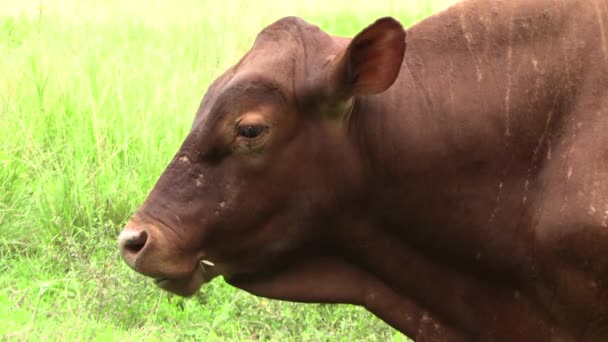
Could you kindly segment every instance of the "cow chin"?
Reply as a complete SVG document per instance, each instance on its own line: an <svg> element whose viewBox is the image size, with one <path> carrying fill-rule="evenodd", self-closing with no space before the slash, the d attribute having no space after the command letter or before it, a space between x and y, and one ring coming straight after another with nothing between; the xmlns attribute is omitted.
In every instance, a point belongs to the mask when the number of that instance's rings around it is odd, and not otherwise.
<svg viewBox="0 0 608 342"><path fill-rule="evenodd" d="M205 282L209 281L211 279L205 279L203 272L201 270L197 270L190 275L185 277L175 278L156 278L154 281L157 286L169 292L176 294L180 296L189 297L195 294Z"/></svg>

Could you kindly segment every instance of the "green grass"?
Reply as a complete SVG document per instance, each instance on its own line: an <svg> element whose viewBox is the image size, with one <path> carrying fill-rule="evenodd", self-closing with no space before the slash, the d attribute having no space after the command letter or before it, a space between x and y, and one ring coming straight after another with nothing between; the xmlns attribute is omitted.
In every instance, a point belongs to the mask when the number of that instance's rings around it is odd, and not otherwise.
<svg viewBox="0 0 608 342"><path fill-rule="evenodd" d="M407 26L443 7L452 0L290 1L101 0L95 1L61 0L47 2L0 0L0 337L10 340L329 340L399 341L407 339L361 308L345 305L304 305L257 298L217 280L205 286L199 295L187 300L160 292L149 280L131 271L118 257L115 238L132 212L137 208L186 135L195 112L209 82L241 57L262 27L285 15L299 15L334 34L352 35L382 15L394 15Z"/></svg>

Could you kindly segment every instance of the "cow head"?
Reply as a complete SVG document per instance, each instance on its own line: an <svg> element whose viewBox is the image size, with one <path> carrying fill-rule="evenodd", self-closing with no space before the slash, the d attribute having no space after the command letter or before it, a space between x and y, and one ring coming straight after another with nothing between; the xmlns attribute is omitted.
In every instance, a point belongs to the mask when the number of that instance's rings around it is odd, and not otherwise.
<svg viewBox="0 0 608 342"><path fill-rule="evenodd" d="M146 200L120 234L119 244L122 255L127 264L140 273L154 278L159 287L181 295L192 295L204 283L219 275L236 284L245 284L248 279L271 278L295 260L305 260L324 248L321 242L329 233L336 215L350 202L363 195L366 173L353 122L357 113L357 97L381 93L391 86L399 73L405 48L405 32L398 22L390 18L380 19L351 40L327 35L316 27L295 18L285 18L264 29L258 36L252 48L241 61L217 79L209 88L197 114L191 131Z"/></svg>

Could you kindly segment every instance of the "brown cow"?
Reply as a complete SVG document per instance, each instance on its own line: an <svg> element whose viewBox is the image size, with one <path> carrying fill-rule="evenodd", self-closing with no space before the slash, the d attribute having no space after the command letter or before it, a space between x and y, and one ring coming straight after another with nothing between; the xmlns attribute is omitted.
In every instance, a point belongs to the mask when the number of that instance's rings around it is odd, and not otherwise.
<svg viewBox="0 0 608 342"><path fill-rule="evenodd" d="M119 239L123 258L135 270L153 278L160 287L181 295L192 295L204 283L221 274L230 284L260 296L302 302L351 303L362 305L415 340L552 341L608 340L608 51L608 4L606 0L473 0L456 5L411 27L406 33L395 19L382 18L351 39L333 37L297 18L284 18L262 30L248 54L211 85L197 113L191 133Z"/></svg>

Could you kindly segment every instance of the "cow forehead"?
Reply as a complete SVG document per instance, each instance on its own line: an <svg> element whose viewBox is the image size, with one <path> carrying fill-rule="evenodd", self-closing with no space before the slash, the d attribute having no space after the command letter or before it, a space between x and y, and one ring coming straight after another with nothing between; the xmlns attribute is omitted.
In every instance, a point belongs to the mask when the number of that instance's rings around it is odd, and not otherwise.
<svg viewBox="0 0 608 342"><path fill-rule="evenodd" d="M286 17L266 27L258 34L250 51L237 66L239 69L254 65L259 69L275 73L280 77L286 74L290 76L289 69L305 69L316 66L320 63L324 63L326 56L336 49L336 44L332 36L321 30L318 26L310 24L298 17Z"/></svg>
<svg viewBox="0 0 608 342"><path fill-rule="evenodd" d="M239 62L216 80L209 88L198 111L193 127L202 125L206 126L217 120L220 113L214 110L222 101L231 101L237 102L245 95L258 93L266 89L271 89L279 93L285 98L293 97L297 88L312 79L310 70L317 70L325 64L329 49L334 48L332 37L321 30L316 26L308 23L298 17L286 17L264 28L258 35L252 47Z"/></svg>
<svg viewBox="0 0 608 342"><path fill-rule="evenodd" d="M248 68L250 70L241 70L235 73L229 80L212 91L213 95L205 98L198 113L193 127L214 125L218 120L222 120L227 113L231 113L240 112L254 108L261 105L270 105L283 103L292 97L293 91L292 83L289 78L294 76L285 75L272 71L264 72L264 69Z"/></svg>
<svg viewBox="0 0 608 342"><path fill-rule="evenodd" d="M302 39L307 35L313 35L323 33L318 27L307 22L300 18L291 16L283 18L265 27L256 37L256 43L284 41L297 41Z"/></svg>

